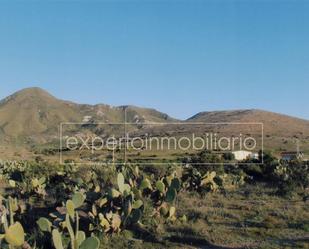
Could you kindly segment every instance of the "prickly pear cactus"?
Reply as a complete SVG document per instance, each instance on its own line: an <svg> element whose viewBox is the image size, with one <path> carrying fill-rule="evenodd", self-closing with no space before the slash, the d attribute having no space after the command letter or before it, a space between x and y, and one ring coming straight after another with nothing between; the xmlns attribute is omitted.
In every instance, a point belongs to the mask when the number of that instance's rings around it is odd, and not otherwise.
<svg viewBox="0 0 309 249"><path fill-rule="evenodd" d="M25 235L24 230L22 226L19 222L16 222L8 228L5 234L5 240L12 246L14 246L19 247L23 245L25 241Z"/></svg>

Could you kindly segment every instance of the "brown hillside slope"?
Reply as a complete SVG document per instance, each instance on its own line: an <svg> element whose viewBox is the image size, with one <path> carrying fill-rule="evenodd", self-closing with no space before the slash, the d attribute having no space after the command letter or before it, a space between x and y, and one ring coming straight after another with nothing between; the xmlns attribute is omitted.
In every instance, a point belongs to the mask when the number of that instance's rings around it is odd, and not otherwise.
<svg viewBox="0 0 309 249"><path fill-rule="evenodd" d="M57 138L60 123L67 122L76 122L80 123L85 121L111 123L124 121L124 111L126 108L127 116L127 122L139 123L156 122L168 122L174 120L167 115L153 109L134 107L136 106L126 106L112 107L108 105L100 104L94 106L78 104L58 99L51 95L41 88L34 87L21 90L6 98L0 101L0 141L6 141L9 143L18 140L24 141L24 139L33 140L36 142L45 142L53 138Z"/></svg>
<svg viewBox="0 0 309 249"><path fill-rule="evenodd" d="M261 110L251 109L249 110L219 111L211 112L201 112L188 119L187 122L204 122L208 123L225 122L253 123L255 122L263 124L264 136L264 144L267 149L276 150L296 150L296 141L299 139L300 149L308 151L309 143L309 121L281 114ZM261 129L259 125L243 125L241 129L243 133L259 133ZM229 133L233 132L238 127L231 125L224 125L219 130Z"/></svg>

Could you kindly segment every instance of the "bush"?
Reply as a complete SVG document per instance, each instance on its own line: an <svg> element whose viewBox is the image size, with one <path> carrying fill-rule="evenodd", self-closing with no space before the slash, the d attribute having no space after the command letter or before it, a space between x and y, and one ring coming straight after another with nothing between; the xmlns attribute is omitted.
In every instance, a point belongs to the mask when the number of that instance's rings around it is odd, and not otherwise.
<svg viewBox="0 0 309 249"><path fill-rule="evenodd" d="M227 161L231 161L235 159L235 157L233 153L229 152L223 154L223 159Z"/></svg>

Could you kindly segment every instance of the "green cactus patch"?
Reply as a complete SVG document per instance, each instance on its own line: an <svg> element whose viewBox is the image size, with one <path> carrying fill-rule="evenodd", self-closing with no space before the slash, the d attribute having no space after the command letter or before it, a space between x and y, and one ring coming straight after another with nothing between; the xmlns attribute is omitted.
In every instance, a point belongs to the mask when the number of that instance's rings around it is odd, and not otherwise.
<svg viewBox="0 0 309 249"><path fill-rule="evenodd" d="M179 191L181 187L181 183L179 179L177 178L173 178L175 179L172 179L170 187L176 189L174 190Z"/></svg>
<svg viewBox="0 0 309 249"><path fill-rule="evenodd" d="M72 198L72 201L76 209L77 208L78 208L82 206L85 200L85 196L81 193L78 192L74 194Z"/></svg>
<svg viewBox="0 0 309 249"><path fill-rule="evenodd" d="M142 215L142 211L139 209L134 209L132 212L131 217L131 221L134 225L136 223L141 219Z"/></svg>
<svg viewBox="0 0 309 249"><path fill-rule="evenodd" d="M159 192L164 193L165 191L165 184L160 180L156 182L156 188Z"/></svg>
<svg viewBox="0 0 309 249"><path fill-rule="evenodd" d="M88 238L84 241L82 243L79 248L80 249L98 249L100 245L100 242L98 238L96 237L90 237Z"/></svg>
<svg viewBox="0 0 309 249"><path fill-rule="evenodd" d="M72 200L68 200L66 203L66 206L67 212L70 216L73 220L74 219L75 207L75 206Z"/></svg>
<svg viewBox="0 0 309 249"><path fill-rule="evenodd" d="M138 209L143 205L143 201L142 200L138 200L134 202L132 206L133 209Z"/></svg>
<svg viewBox="0 0 309 249"><path fill-rule="evenodd" d="M56 249L64 249L63 246L62 239L61 235L57 229L55 229L52 231L52 235L53 243Z"/></svg>
<svg viewBox="0 0 309 249"><path fill-rule="evenodd" d="M175 201L177 193L175 189L175 188L170 187L167 192L166 195L166 201L171 203Z"/></svg>
<svg viewBox="0 0 309 249"><path fill-rule="evenodd" d="M152 187L150 182L147 178L143 180L140 185L140 190L149 189L150 189L151 191Z"/></svg>
<svg viewBox="0 0 309 249"><path fill-rule="evenodd" d="M23 245L25 240L25 235L24 230L22 226L19 222L16 222L16 223L10 226L7 230L5 234L5 239L11 246L15 246L18 247Z"/></svg>
<svg viewBox="0 0 309 249"><path fill-rule="evenodd" d="M77 247L81 247L79 246L85 241L86 237L85 232L82 231L78 231L76 235L76 241Z"/></svg>
<svg viewBox="0 0 309 249"><path fill-rule="evenodd" d="M125 190L125 182L124 177L122 173L118 173L117 178L117 182L119 191L123 194Z"/></svg>
<svg viewBox="0 0 309 249"><path fill-rule="evenodd" d="M51 232L51 229L52 225L50 221L46 218L41 217L37 222L38 225L41 230L41 231L46 232Z"/></svg>

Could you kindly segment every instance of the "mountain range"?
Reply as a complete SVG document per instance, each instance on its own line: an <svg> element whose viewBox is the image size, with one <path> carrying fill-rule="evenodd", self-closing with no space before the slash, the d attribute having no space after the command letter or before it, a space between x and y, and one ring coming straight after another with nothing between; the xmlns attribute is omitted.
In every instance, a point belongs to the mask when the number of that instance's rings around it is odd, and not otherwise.
<svg viewBox="0 0 309 249"><path fill-rule="evenodd" d="M184 128L167 125L170 123L185 123L203 122L208 123L241 122L254 122L263 123L264 127L265 145L271 149L280 150L293 149L295 146L295 140L298 139L301 143L303 150L308 150L309 142L309 121L302 119L285 115L262 110L251 109L245 110L219 111L201 112L185 120L178 120L166 114L154 109L131 106L117 106L115 107L104 104L91 105L83 104L79 104L68 101L58 99L39 87L34 87L21 90L7 97L0 101L0 140L2 145L17 145L26 146L32 144L43 144L53 140L57 140L59 136L59 124L65 122L81 122L87 123L91 122L114 123L119 123L124 122L124 113L126 113L126 122L136 124L136 131L145 128L145 124L166 123L164 126L152 126L152 132L160 134L167 131L176 133ZM229 133L234 130L226 126L219 126L219 130Z"/></svg>

